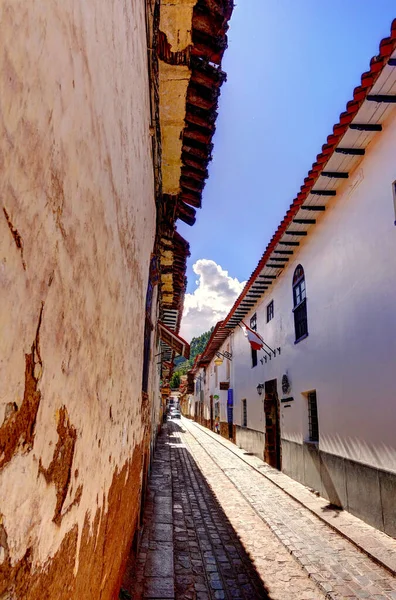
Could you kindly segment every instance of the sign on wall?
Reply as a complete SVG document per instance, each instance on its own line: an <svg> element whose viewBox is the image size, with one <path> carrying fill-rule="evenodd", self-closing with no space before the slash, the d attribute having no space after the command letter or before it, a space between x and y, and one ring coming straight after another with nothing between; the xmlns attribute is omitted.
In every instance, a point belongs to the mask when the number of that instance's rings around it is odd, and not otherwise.
<svg viewBox="0 0 396 600"><path fill-rule="evenodd" d="M219 389L224 391L229 390L229 382L227 381L223 382L220 382L219 385Z"/></svg>

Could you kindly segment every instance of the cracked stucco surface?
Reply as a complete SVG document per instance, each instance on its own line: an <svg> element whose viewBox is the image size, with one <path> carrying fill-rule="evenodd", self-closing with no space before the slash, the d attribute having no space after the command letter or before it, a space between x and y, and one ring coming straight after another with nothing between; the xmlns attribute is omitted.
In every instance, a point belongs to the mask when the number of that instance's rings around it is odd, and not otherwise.
<svg viewBox="0 0 396 600"><path fill-rule="evenodd" d="M0 8L0 88L0 162L2 174L0 181L0 427L9 406L19 407L8 419L17 416L25 394L25 356L31 352L41 308L44 304L40 329L40 359L33 368L40 399L30 448L20 445L0 471L0 510L10 565L16 565L32 548L32 568L38 573L59 550L68 533L77 531L80 542L85 522L94 533L93 519L99 508L102 520L114 474L122 471L143 439L140 410L144 309L149 260L155 233L155 207L149 130L150 120L144 1L31 0L27 2L4 0ZM66 411L69 432L75 432L70 472L62 488L67 487L57 523L53 518L60 506L55 483L38 472L46 473L62 448L57 430L61 411ZM68 565L77 572L79 544ZM103 578L113 576L103 568ZM139 478L130 485L140 486ZM0 552L0 563L6 552Z"/></svg>

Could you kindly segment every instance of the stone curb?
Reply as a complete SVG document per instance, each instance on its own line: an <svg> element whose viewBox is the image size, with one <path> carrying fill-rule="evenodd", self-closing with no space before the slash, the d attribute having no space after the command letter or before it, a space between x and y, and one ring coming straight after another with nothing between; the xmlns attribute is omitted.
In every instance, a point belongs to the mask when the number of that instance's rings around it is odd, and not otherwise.
<svg viewBox="0 0 396 600"><path fill-rule="evenodd" d="M321 497L315 497L306 487L268 465L255 456L250 460L236 445L209 430L205 427L190 419L186 420L214 439L268 480L281 489L290 497L306 508L335 531L350 542L375 562L393 575L396 575L396 541L345 511L328 510L328 501ZM253 459L260 462L262 466L258 467L254 464ZM341 524L335 523L330 519L337 519ZM329 599L333 598L333 595L326 594ZM326 509L326 514L322 513ZM264 467L266 472L262 471Z"/></svg>

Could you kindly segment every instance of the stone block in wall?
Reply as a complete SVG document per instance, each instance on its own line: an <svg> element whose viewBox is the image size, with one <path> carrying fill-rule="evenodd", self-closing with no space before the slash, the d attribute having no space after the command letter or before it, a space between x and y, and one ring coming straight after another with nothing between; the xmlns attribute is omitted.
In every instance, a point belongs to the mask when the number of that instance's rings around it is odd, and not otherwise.
<svg viewBox="0 0 396 600"><path fill-rule="evenodd" d="M246 427L242 427L237 425L236 428L236 434L235 443L241 448L263 460L264 455L265 437L265 433L252 429Z"/></svg>
<svg viewBox="0 0 396 600"><path fill-rule="evenodd" d="M321 473L319 449L317 444L304 442L303 446L304 468L304 484L318 492L322 495L322 488Z"/></svg>
<svg viewBox="0 0 396 600"><path fill-rule="evenodd" d="M377 470L362 464L347 460L345 461L346 477L346 484L348 503L347 509L353 514L378 529L383 531L383 526L380 491L379 474Z"/></svg>
<svg viewBox="0 0 396 600"><path fill-rule="evenodd" d="M322 490L322 496L328 499L330 503L341 508L346 508L348 503L347 500L346 477L345 466L345 460L341 457L323 452L320 452L321 466Z"/></svg>
<svg viewBox="0 0 396 600"><path fill-rule="evenodd" d="M396 538L396 504L395 500L396 494L396 476L394 473L379 471L379 478L380 492L382 503L382 510L385 533L390 536Z"/></svg>
<svg viewBox="0 0 396 600"><path fill-rule="evenodd" d="M303 447L302 445L288 440L282 439L281 443L282 445L282 471L294 479L303 484L305 483L304 476L304 464Z"/></svg>

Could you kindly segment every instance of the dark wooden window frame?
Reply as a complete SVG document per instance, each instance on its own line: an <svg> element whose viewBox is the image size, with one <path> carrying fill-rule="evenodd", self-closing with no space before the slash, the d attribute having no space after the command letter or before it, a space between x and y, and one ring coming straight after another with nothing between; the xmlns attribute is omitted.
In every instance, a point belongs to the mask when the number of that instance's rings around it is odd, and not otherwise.
<svg viewBox="0 0 396 600"><path fill-rule="evenodd" d="M308 441L312 443L319 443L319 426L318 417L317 398L316 391L312 391L307 393L308 409L308 419L309 433L309 437Z"/></svg>
<svg viewBox="0 0 396 600"><path fill-rule="evenodd" d="M396 225L396 180L395 180L392 185L393 197L394 208L395 218L394 224Z"/></svg>
<svg viewBox="0 0 396 600"><path fill-rule="evenodd" d="M293 277L293 307L295 331L295 343L297 343L304 339L308 336L307 307L305 276L305 274L302 266L298 265L295 270Z"/></svg>
<svg viewBox="0 0 396 600"><path fill-rule="evenodd" d="M242 409L242 427L247 427L247 401L246 399L242 399L241 403Z"/></svg>
<svg viewBox="0 0 396 600"><path fill-rule="evenodd" d="M252 368L256 367L258 363L257 350L251 348ZM253 331L257 331L257 314L255 313L250 319L250 327Z"/></svg>
<svg viewBox="0 0 396 600"><path fill-rule="evenodd" d="M274 302L272 299L269 304L268 304L266 308L267 316L267 323L273 319L274 317Z"/></svg>

